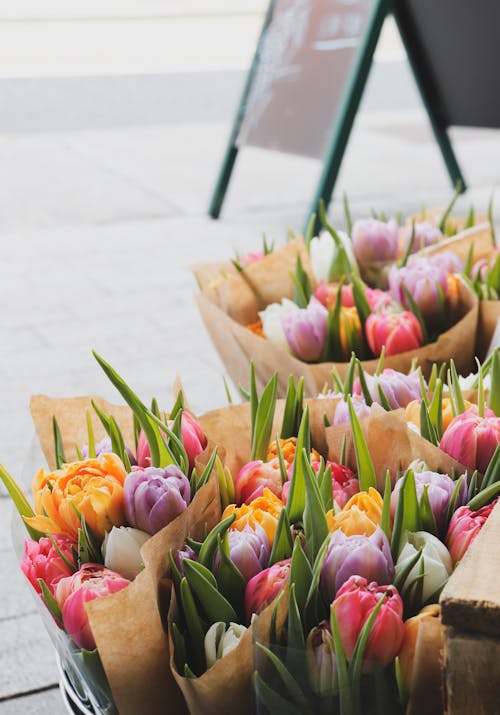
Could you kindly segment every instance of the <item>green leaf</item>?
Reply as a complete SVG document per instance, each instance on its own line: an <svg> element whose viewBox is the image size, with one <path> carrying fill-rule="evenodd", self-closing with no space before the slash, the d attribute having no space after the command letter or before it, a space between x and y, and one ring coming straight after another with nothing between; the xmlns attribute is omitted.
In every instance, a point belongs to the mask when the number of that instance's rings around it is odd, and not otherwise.
<svg viewBox="0 0 500 715"><path fill-rule="evenodd" d="M127 473L131 473L131 466L124 440L120 429L114 417L110 416L109 422L110 428L110 436L112 444L112 449L114 453L118 455L125 467Z"/></svg>
<svg viewBox="0 0 500 715"><path fill-rule="evenodd" d="M295 272L291 275L295 286L294 302L301 308L306 308L309 303L310 299L313 294L313 289L307 272L304 270L300 254L297 254L296 265Z"/></svg>
<svg viewBox="0 0 500 715"><path fill-rule="evenodd" d="M223 538L218 537L220 561L216 575L217 584L222 594L235 609L239 614L242 619L244 616L244 599L246 587L246 581L238 568L232 561L230 555L228 536L228 532L226 531Z"/></svg>
<svg viewBox="0 0 500 715"><path fill-rule="evenodd" d="M93 459L96 457L95 440L93 426L90 418L90 414L88 410L86 410L86 419L88 438L88 458Z"/></svg>
<svg viewBox="0 0 500 715"><path fill-rule="evenodd" d="M101 541L86 522L84 515L80 513L76 507L72 504L81 522L81 527L78 531L78 544L79 566L88 562L101 564L104 562L101 550Z"/></svg>
<svg viewBox="0 0 500 715"><path fill-rule="evenodd" d="M423 339L423 343L427 345L429 338L428 333L424 318L413 297L407 287L403 282L401 286L408 302L409 307L411 311L417 319L420 325L422 331Z"/></svg>
<svg viewBox="0 0 500 715"><path fill-rule="evenodd" d="M357 640L349 667L353 697L354 709L361 713L361 677L362 673L364 656L370 634L378 614L386 598L386 594L383 594L382 598L380 599L363 626Z"/></svg>
<svg viewBox="0 0 500 715"><path fill-rule="evenodd" d="M218 544L218 536L222 537L234 521L237 516L233 513L214 526L204 541L200 550L198 558L198 562L210 570L213 566L214 560Z"/></svg>
<svg viewBox="0 0 500 715"><path fill-rule="evenodd" d="M345 191L343 194L343 202L344 214L346 230L347 235L351 237L352 231L352 218L348 201L347 193Z"/></svg>
<svg viewBox="0 0 500 715"><path fill-rule="evenodd" d="M325 513L315 473L309 462L307 453L303 450L302 455L296 453L296 461L302 457L303 470L306 492L305 504L303 521L306 540L306 550L310 560L314 562L316 556L329 532Z"/></svg>
<svg viewBox="0 0 500 715"><path fill-rule="evenodd" d="M350 280L354 274L357 274L357 267L352 265L343 243L335 229L330 225L327 219L325 204L321 198L319 205L319 211L320 219L324 227L330 234L334 240L337 250L329 270L329 283L344 276Z"/></svg>
<svg viewBox="0 0 500 715"><path fill-rule="evenodd" d="M384 362L385 358L385 344L382 348L377 365L376 371L375 372L375 376L377 377L381 375L383 371Z"/></svg>
<svg viewBox="0 0 500 715"><path fill-rule="evenodd" d="M296 436L302 415L303 405L303 389L304 381L301 377L296 388L293 376L290 375L286 396L280 438L285 439Z"/></svg>
<svg viewBox="0 0 500 715"><path fill-rule="evenodd" d="M369 391L363 367L361 362L359 359L357 360L358 374L361 388L364 399L367 405L371 406L373 402L370 391Z"/></svg>
<svg viewBox="0 0 500 715"><path fill-rule="evenodd" d="M10 496L18 513L21 517L32 518L36 516L32 508L24 494L13 478L5 468L0 464L0 477ZM38 541L44 534L25 523L23 518L23 522L29 535L33 540Z"/></svg>
<svg viewBox="0 0 500 715"><path fill-rule="evenodd" d="M383 390L382 386L379 381L378 383L377 381L377 389L381 406L382 406L385 411L392 411L392 409L390 404Z"/></svg>
<svg viewBox="0 0 500 715"><path fill-rule="evenodd" d="M293 551L291 563L290 582L295 585L295 594L298 608L300 613L304 613L312 576L312 569L308 559L302 547L302 539L297 537L293 546Z"/></svg>
<svg viewBox="0 0 500 715"><path fill-rule="evenodd" d="M333 499L332 476L332 468L329 466L318 475L318 484L323 505L324 512L327 512L333 508Z"/></svg>
<svg viewBox="0 0 500 715"><path fill-rule="evenodd" d="M43 600L46 606L50 612L54 617L59 624L62 624L62 613L57 601L52 594L46 583L43 578L38 578L37 580L40 586Z"/></svg>
<svg viewBox="0 0 500 715"><path fill-rule="evenodd" d="M435 431L430 419L428 411L424 401L422 400L420 410L420 432L423 438L426 439L438 447L439 441Z"/></svg>
<svg viewBox="0 0 500 715"><path fill-rule="evenodd" d="M494 191L492 194L488 206L488 218L490 226L492 242L494 249L496 247L495 224L493 214Z"/></svg>
<svg viewBox="0 0 500 715"><path fill-rule="evenodd" d="M107 434L109 435L109 418L105 414L98 406L93 399L91 402L92 406L103 426Z"/></svg>
<svg viewBox="0 0 500 715"><path fill-rule="evenodd" d="M236 613L233 607L218 590L216 579L210 571L200 563L185 558L183 561L183 567L185 575L192 590L199 602L202 610L205 615L207 620L211 623L222 621L226 623L233 622L237 622L238 618Z"/></svg>
<svg viewBox="0 0 500 715"><path fill-rule="evenodd" d="M290 525L286 509L281 509L277 527L277 528L269 561L269 566L271 566L277 562L291 557L293 550L293 542Z"/></svg>
<svg viewBox="0 0 500 715"><path fill-rule="evenodd" d="M297 708L280 694L274 690L266 683L258 672L254 671L253 677L257 703L261 703L267 710L270 715L280 714L281 713L289 715L302 715L302 709ZM261 708L257 704L258 712L261 712Z"/></svg>
<svg viewBox="0 0 500 715"><path fill-rule="evenodd" d="M322 567L330 540L330 535L329 533L318 552L312 568L312 574L310 586L306 602L306 612L311 615L311 620L315 623L321 621L324 616L319 613L319 604L321 599L319 599L319 584Z"/></svg>
<svg viewBox="0 0 500 715"><path fill-rule="evenodd" d="M354 303L357 310L360 321L363 328L367 319L372 312L369 304L366 298L366 288L362 282L357 276L353 276L352 281L352 286Z"/></svg>
<svg viewBox="0 0 500 715"><path fill-rule="evenodd" d="M414 244L416 236L415 229L415 222L416 221L412 220L412 227L411 231L410 238L407 244L403 255L399 264L400 269L401 268L406 266L413 249Z"/></svg>
<svg viewBox="0 0 500 715"><path fill-rule="evenodd" d="M399 656L396 656L394 665L395 667L395 676L398 692L399 697L399 701L401 705L405 705L408 698L405 689L404 682L402 674Z"/></svg>
<svg viewBox="0 0 500 715"><path fill-rule="evenodd" d="M456 508L457 500L461 489L465 489L467 480L465 475L461 475L456 482L449 504L447 514L447 525L448 525ZM465 483L465 486L461 486Z"/></svg>
<svg viewBox="0 0 500 715"><path fill-rule="evenodd" d="M466 259L464 266L463 271L464 276L471 278L472 270L473 266L474 246L474 241L472 241L469 247Z"/></svg>
<svg viewBox="0 0 500 715"><path fill-rule="evenodd" d="M205 631L205 627L198 612L190 585L186 577L182 577L180 586L181 604L187 629L190 637L189 652L191 665L195 671L199 674L205 670L206 666L204 647Z"/></svg>
<svg viewBox="0 0 500 715"><path fill-rule="evenodd" d="M497 481L479 492L474 498L469 501L467 505L472 511L476 511L487 504L495 498L500 492L500 482Z"/></svg>
<svg viewBox="0 0 500 715"><path fill-rule="evenodd" d="M500 442L496 448L494 453L490 461L487 469L484 475L483 481L481 483L481 490L500 480Z"/></svg>
<svg viewBox="0 0 500 715"><path fill-rule="evenodd" d="M325 342L322 357L322 361L330 361L337 362L343 360L340 337L340 324L341 302L341 295L343 283L343 279L340 280L336 295L333 310L328 309L327 329Z"/></svg>
<svg viewBox="0 0 500 715"><path fill-rule="evenodd" d="M344 399L347 400L347 395L352 395L354 383L356 362L356 356L353 352L351 355L344 384Z"/></svg>
<svg viewBox="0 0 500 715"><path fill-rule="evenodd" d="M62 465L66 463L66 458L64 452L63 442L59 427L55 416L53 416L52 421L53 428L54 450L54 457L57 469L61 469Z"/></svg>
<svg viewBox="0 0 500 715"><path fill-rule="evenodd" d="M396 573L393 582L393 584L398 590L401 593L407 580L409 575L413 569L419 561L422 555L423 547L420 547L415 553L404 567L400 567L396 569Z"/></svg>
<svg viewBox="0 0 500 715"><path fill-rule="evenodd" d="M286 507L289 519L291 524L302 520L303 512L305 507L306 491L303 460L297 457L293 464L289 490ZM303 450L309 455L311 450L310 442L309 409L306 405L302 418L298 434L296 448L296 455L300 457Z"/></svg>
<svg viewBox="0 0 500 715"><path fill-rule="evenodd" d="M380 525L390 543L391 533L390 535L391 527L390 529L391 515L391 499L392 489L391 478L389 470L387 468L385 476L385 483L381 521Z"/></svg>
<svg viewBox="0 0 500 715"><path fill-rule="evenodd" d="M278 376L276 372L266 386L258 403L255 416L252 433L252 439L251 460L266 460L270 439L275 411L277 395L277 390Z"/></svg>
<svg viewBox="0 0 500 715"><path fill-rule="evenodd" d="M360 491L368 491L370 487L377 488L376 473L360 423L353 407L351 397L348 396L347 400L348 404L352 433L355 450Z"/></svg>
<svg viewBox="0 0 500 715"><path fill-rule="evenodd" d="M439 224L439 228L443 234L445 232L446 222L449 217L454 206L459 196L463 189L463 185L461 180L459 179L456 184L455 192L450 202L446 208L440 220Z"/></svg>
<svg viewBox="0 0 500 715"><path fill-rule="evenodd" d="M339 715L352 715L354 711L353 706L351 683L348 670L347 661L334 610L333 605L330 608L330 615L331 629L334 645L338 675L339 701Z"/></svg>
<svg viewBox="0 0 500 715"><path fill-rule="evenodd" d="M469 484L467 500L470 502L472 498L476 495L477 491L477 489L478 471L476 469L473 473Z"/></svg>
<svg viewBox="0 0 500 715"><path fill-rule="evenodd" d="M438 537L438 530L434 514L430 502L428 494L429 485L425 483L420 500L420 519L423 530L432 534Z"/></svg>
<svg viewBox="0 0 500 715"><path fill-rule="evenodd" d="M452 397L459 415L466 411L465 403L460 386L459 379L455 364L453 358L450 361L450 368L448 382L450 393ZM449 380L451 375L451 381Z"/></svg>
<svg viewBox="0 0 500 715"><path fill-rule="evenodd" d="M310 252L310 245L315 233L316 217L316 213L313 213L310 218L307 227L305 237L305 242L308 252Z"/></svg>
<svg viewBox="0 0 500 715"><path fill-rule="evenodd" d="M274 667L282 682L286 693L291 696L293 701L300 700L305 697L304 694L297 681L292 675L283 663L271 650L261 643L256 643L256 647L260 649L267 657ZM307 708L306 712L311 710ZM286 711L288 713L288 705Z"/></svg>
<svg viewBox="0 0 500 715"><path fill-rule="evenodd" d="M401 539L405 531L419 531L421 527L420 518L419 506L416 489L414 474L412 470L408 470L401 479L402 481L397 502L393 527L391 546L394 561L396 561L399 554Z"/></svg>
<svg viewBox="0 0 500 715"><path fill-rule="evenodd" d="M289 592L289 603L287 629L288 640L287 659L287 663L289 656L293 656L293 650L303 650L305 647L305 640L303 630L302 622L295 594L296 588L296 584L291 582Z"/></svg>
<svg viewBox="0 0 500 715"><path fill-rule="evenodd" d="M433 397L430 404L428 413L429 419L438 443L440 441L443 433L442 407L443 384L440 379L436 379L435 384L435 388L433 393Z"/></svg>
<svg viewBox="0 0 500 715"><path fill-rule="evenodd" d="M213 450L209 460L203 470L201 475L199 479L196 483L196 487L195 492L199 491L207 482L212 472L217 455L218 447L216 446Z"/></svg>
<svg viewBox="0 0 500 715"><path fill-rule="evenodd" d="M174 658L176 667L179 673L184 672L184 665L187 665L186 660L187 655L186 650L186 644L184 636L180 631L176 623L172 623L170 631L171 633L174 646Z"/></svg>
<svg viewBox="0 0 500 715"><path fill-rule="evenodd" d="M471 205L467 218L464 228L465 230L469 229L473 227L475 222L475 216L474 207L475 206Z"/></svg>
<svg viewBox="0 0 500 715"><path fill-rule="evenodd" d="M488 405L490 409L492 409L496 416L500 416L500 363L499 350L497 347L492 354L491 369L490 367L491 385L489 395L489 400Z"/></svg>
<svg viewBox="0 0 500 715"><path fill-rule="evenodd" d="M428 388L431 393L434 392L438 375L438 371L437 364L433 363L430 376L428 382Z"/></svg>
<svg viewBox="0 0 500 715"><path fill-rule="evenodd" d="M185 409L184 404L184 398L183 391L179 390L177 394L176 400L170 412L169 417L172 421L176 419L178 414L182 414ZM160 417L160 413L156 416Z"/></svg>

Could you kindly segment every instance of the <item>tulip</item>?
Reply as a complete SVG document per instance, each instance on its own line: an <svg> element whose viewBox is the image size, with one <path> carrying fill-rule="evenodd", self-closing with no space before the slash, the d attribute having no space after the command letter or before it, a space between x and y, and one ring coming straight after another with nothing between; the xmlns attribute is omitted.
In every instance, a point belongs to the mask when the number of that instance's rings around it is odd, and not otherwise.
<svg viewBox="0 0 500 715"><path fill-rule="evenodd" d="M405 417L406 421L415 424L418 428L420 430L421 399L417 399L408 403L406 407L406 413ZM448 428L451 422L454 417L451 398L445 396L442 399L442 426L444 431ZM467 410L473 407L472 403L464 399L464 403Z"/></svg>
<svg viewBox="0 0 500 715"><path fill-rule="evenodd" d="M127 477L124 488L125 513L129 524L152 535L160 530L172 521L187 508L190 502L190 486L189 481L179 468L170 464L166 469L151 467L143 469L135 467Z"/></svg>
<svg viewBox="0 0 500 715"><path fill-rule="evenodd" d="M279 594L284 586L288 583L290 577L291 559L285 559L262 571L253 577L247 584L245 594L245 608L247 620L250 623L253 613L258 614L266 607L272 603Z"/></svg>
<svg viewBox="0 0 500 715"><path fill-rule="evenodd" d="M447 274L458 273L462 273L464 268L463 262L455 252L451 250L446 250L432 256L431 261Z"/></svg>
<svg viewBox="0 0 500 715"><path fill-rule="evenodd" d="M474 512L468 506L462 506L456 510L451 519L445 541L455 565L462 559L465 553L475 539L479 532L490 515L498 499Z"/></svg>
<svg viewBox="0 0 500 715"><path fill-rule="evenodd" d="M447 298L447 272L442 269L439 264L433 263L427 258L414 259L404 267L391 266L388 276L390 289L394 299L406 308L411 307L403 286L408 290L424 319L430 321L440 315L441 307L439 290L440 286L443 298Z"/></svg>
<svg viewBox="0 0 500 715"><path fill-rule="evenodd" d="M112 444L111 439L107 434L104 438L95 444L95 456L98 457L102 454L108 453L112 453ZM82 446L80 451L83 459L85 460L89 458L89 448L87 444Z"/></svg>
<svg viewBox="0 0 500 715"><path fill-rule="evenodd" d="M392 301L392 297L390 292L375 288L365 287L364 292L366 299L372 312L376 312L390 308Z"/></svg>
<svg viewBox="0 0 500 715"><path fill-rule="evenodd" d="M427 532L407 532L402 540L399 554L396 565L396 577L405 569L416 555L418 550L422 549L421 557L410 571L401 589L403 594L411 590L416 579L420 577L421 562L423 558L424 566L422 596L422 602L425 603L443 587L453 569L452 559L447 549L439 539Z"/></svg>
<svg viewBox="0 0 500 715"><path fill-rule="evenodd" d="M393 219L386 223L372 218L359 220L354 223L352 231L352 240L354 253L357 261L362 264L393 262L397 258L398 250L399 228L396 221Z"/></svg>
<svg viewBox="0 0 500 715"><path fill-rule="evenodd" d="M410 693L412 681L415 652L418 638L420 623L429 619L440 619L441 610L439 604L432 604L425 607L416 615L406 620L404 624L404 636L402 645L398 655L400 666L400 670L406 693Z"/></svg>
<svg viewBox="0 0 500 715"><path fill-rule="evenodd" d="M243 504L239 507L233 504L228 505L222 515L222 520L235 513L235 520L231 525L230 529L237 529L241 531L248 525L253 528L259 524L264 530L268 539L269 545L272 546L277 527L280 514L283 507L283 502L274 494L269 489L264 488L262 496L258 497L249 504Z"/></svg>
<svg viewBox="0 0 500 715"><path fill-rule="evenodd" d="M114 527L105 536L101 549L105 566L113 571L120 573L127 579L132 580L137 576L142 567L142 559L140 550L144 543L150 538L150 534L131 527L122 526L118 528Z"/></svg>
<svg viewBox="0 0 500 715"><path fill-rule="evenodd" d="M296 437L292 437L285 439L278 439L284 462L287 467L288 468L292 466L295 458L297 439ZM273 460L278 458L278 453L276 441L272 441L267 450L266 461L271 463ZM312 447L310 454L310 461L320 461L320 456L316 450Z"/></svg>
<svg viewBox="0 0 500 715"><path fill-rule="evenodd" d="M421 222L416 222L413 227L409 227L406 231L404 237L404 252L406 252L413 232L414 232L414 241L411 249L411 253L414 253L424 248L435 244L442 240L444 237L440 229L428 221Z"/></svg>
<svg viewBox="0 0 500 715"><path fill-rule="evenodd" d="M228 626L223 622L216 622L210 627L205 636L204 645L207 668L212 667L218 660L223 658L236 648L247 631L246 627L242 625L230 622Z"/></svg>
<svg viewBox="0 0 500 715"><path fill-rule="evenodd" d="M397 371L390 368L386 368L378 375L373 375L365 374L364 376L372 401L381 404L382 401L380 396L379 385L383 392L389 405L393 410L407 406L410 401L420 398L421 394L421 386L418 372L416 370L408 374ZM355 394L362 395L361 384L359 378L354 383L353 390Z"/></svg>
<svg viewBox="0 0 500 715"><path fill-rule="evenodd" d="M27 537L24 542L24 556L21 562L21 569L37 593L41 594L41 589L38 579L43 579L52 595L54 595L57 584L62 578L69 576L76 570L77 543L65 536L54 535L51 539L43 537L36 541Z"/></svg>
<svg viewBox="0 0 500 715"><path fill-rule="evenodd" d="M278 496L281 496L282 484L280 468L278 459L275 459L270 462L264 462L261 460L257 460L247 463L239 472L234 480L235 500L238 505L244 503L248 504L258 497L262 495L265 487Z"/></svg>
<svg viewBox="0 0 500 715"><path fill-rule="evenodd" d="M106 532L114 526L121 526L125 521L123 498L123 485L126 475L125 469L120 459L114 454L103 454L98 458L66 464L61 469L48 473L42 468L34 478L33 488L36 517L26 518L26 523L42 533L51 534L65 534L76 542L78 538L78 530L81 525L79 514L83 515L87 523L99 539L103 539Z"/></svg>
<svg viewBox="0 0 500 715"><path fill-rule="evenodd" d="M309 679L313 692L319 695L334 694L338 692L338 673L332 635L328 623L324 621L309 632L306 642L306 654Z"/></svg>
<svg viewBox="0 0 500 715"><path fill-rule="evenodd" d="M284 298L281 303L273 303L268 305L264 310L259 312L259 316L262 323L262 330L265 337L273 342L289 349L289 345L282 326L282 316L286 313L299 311L298 306L291 300Z"/></svg>
<svg viewBox="0 0 500 715"><path fill-rule="evenodd" d="M377 614L369 635L364 656L364 661L367 665L372 659L376 659L383 668L393 661L400 649L404 637L403 612L403 602L396 588L392 585L382 586L375 582L369 583L367 579L359 576L353 575L339 590L332 606L337 622L342 643L347 659L351 659L362 628L381 599L385 599Z"/></svg>
<svg viewBox="0 0 500 715"><path fill-rule="evenodd" d="M335 408L335 412L333 418L333 425L338 426L344 424L350 424L350 414L348 402L342 397L338 402ZM364 399L363 395L353 394L351 400L353 407L358 419L362 419L371 415L371 410Z"/></svg>
<svg viewBox="0 0 500 715"><path fill-rule="evenodd" d="M181 433L182 441L188 457L190 472L195 464L196 457L203 452L207 444L207 439L199 423L190 413L183 411L181 418ZM151 466L151 457L150 448L145 433L141 430L138 440L137 447L137 465L142 468ZM171 429L173 422L169 420L168 425Z"/></svg>
<svg viewBox="0 0 500 715"><path fill-rule="evenodd" d="M359 492L359 482L352 471L347 467L327 460L325 465L325 469L329 467L332 475L332 489L333 497L338 507L342 508L353 495ZM287 481L283 485L281 496L283 504L287 503L288 494L291 482ZM317 475L319 472L321 463L318 458L318 461L311 461L311 465ZM292 467L289 468L289 477L291 472Z"/></svg>
<svg viewBox="0 0 500 715"><path fill-rule="evenodd" d="M250 252L242 256L238 256L238 262L241 266L245 267L250 264L255 263L261 260L265 255L263 251L258 251L254 252Z"/></svg>
<svg viewBox="0 0 500 715"><path fill-rule="evenodd" d="M187 558L187 559L197 561L197 555L189 545L185 544L182 549L177 549L172 552L174 562L182 578L184 575L183 560Z"/></svg>
<svg viewBox="0 0 500 715"><path fill-rule="evenodd" d="M457 483L447 475L427 470L421 472L415 471L414 473L416 492L419 504L425 491L427 494L432 512L439 532L442 532L446 525L448 509ZM455 508L463 505L467 497L467 484L464 477L461 482L455 503ZM403 480L399 479L395 485L391 497L391 514L394 519L399 494Z"/></svg>
<svg viewBox="0 0 500 715"><path fill-rule="evenodd" d="M78 647L92 651L96 646L84 604L89 601L115 593L127 587L130 582L119 574L97 564L84 564L76 573L69 577L61 579L57 584L55 597L62 612L63 625L66 631Z"/></svg>
<svg viewBox="0 0 500 715"><path fill-rule="evenodd" d="M355 575L375 581L380 584L386 584L391 583L394 575L394 567L389 543L383 531L378 527L371 536L359 535L347 536L339 529L331 534L328 546L321 570L320 581L320 588L326 602L331 603L339 589L351 576Z"/></svg>
<svg viewBox="0 0 500 715"><path fill-rule="evenodd" d="M370 536L376 531L380 524L382 516L383 499L377 490L371 487L368 492L359 492L352 496L341 511L335 514L333 510L327 513L327 519L329 530L333 532L339 529L348 536L364 534L363 535Z"/></svg>
<svg viewBox="0 0 500 715"><path fill-rule="evenodd" d="M323 352L327 331L328 310L313 297L305 309L283 313L281 317L282 327L290 347L298 358L306 362L316 362L320 360Z"/></svg>
<svg viewBox="0 0 500 715"><path fill-rule="evenodd" d="M271 551L265 530L258 523L253 527L247 526L241 530L234 529L228 531L228 542L230 558L233 563L238 569L246 582L267 567ZM220 561L220 557L215 560L215 571L217 571Z"/></svg>
<svg viewBox="0 0 500 715"><path fill-rule="evenodd" d="M343 356L345 360L349 359L356 346L361 344L362 340L362 326L356 307L348 308L342 307L340 311L340 333L339 338Z"/></svg>
<svg viewBox="0 0 500 715"><path fill-rule="evenodd" d="M477 409L474 407L454 418L444 433L440 443L440 449L447 453L462 464L473 470L478 469L481 473L485 472L500 440L500 418L496 417L492 411L487 409L484 417L478 416Z"/></svg>
<svg viewBox="0 0 500 715"><path fill-rule="evenodd" d="M331 280L343 277L339 275L335 275L335 267L339 254L337 245L331 234L324 230L320 235L312 239L309 247L311 264L314 275L318 281L323 281L328 282ZM351 266L355 266L355 260L350 239L344 232L338 231L337 233L344 248L349 262Z"/></svg>
<svg viewBox="0 0 500 715"><path fill-rule="evenodd" d="M339 283L329 284L321 280L314 293L314 297L323 305L328 308L333 309L335 304L339 287ZM353 287L350 285L343 285L341 289L341 307L354 307Z"/></svg>
<svg viewBox="0 0 500 715"><path fill-rule="evenodd" d="M385 354L389 356L417 349L423 344L423 336L422 329L418 320L414 314L408 311L398 313L382 312L377 314L373 313L368 317L365 326L366 337L371 350L377 358L385 345Z"/></svg>

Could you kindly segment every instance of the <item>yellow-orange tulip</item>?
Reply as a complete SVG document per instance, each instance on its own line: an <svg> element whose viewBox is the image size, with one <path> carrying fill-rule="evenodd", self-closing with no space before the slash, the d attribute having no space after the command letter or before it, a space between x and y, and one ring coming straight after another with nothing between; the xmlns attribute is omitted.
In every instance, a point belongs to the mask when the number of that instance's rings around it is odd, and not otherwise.
<svg viewBox="0 0 500 715"><path fill-rule="evenodd" d="M223 519L235 513L236 517L230 528L233 529L243 530L246 526L254 527L257 523L263 528L267 536L270 546L272 546L274 539L281 510L284 506L282 501L268 489L264 488L262 496L258 497L248 504L243 504L239 507L233 504L227 506L222 516Z"/></svg>
<svg viewBox="0 0 500 715"><path fill-rule="evenodd" d="M380 524L382 515L383 501L381 496L377 490L371 487L368 492L360 492L352 496L341 511L335 514L331 510L327 514L327 521L330 532L340 529L348 536L362 534L369 536L374 533L376 529Z"/></svg>
<svg viewBox="0 0 500 715"><path fill-rule="evenodd" d="M420 420L421 400L413 400L406 406L406 421L415 424L420 430ZM443 431L445 431L453 419L453 414L451 400L449 397L442 397L442 411ZM466 400L464 400L466 410L472 407L472 403Z"/></svg>
<svg viewBox="0 0 500 715"><path fill-rule="evenodd" d="M360 342L362 335L362 330L360 318L356 308L354 307L341 307L340 312L340 342L344 359L349 360L353 347L352 336L357 336L357 341Z"/></svg>
<svg viewBox="0 0 500 715"><path fill-rule="evenodd" d="M286 439L279 439L280 446L285 463L289 467L293 462L295 458L297 439L296 437L291 437ZM275 440L268 446L266 461L270 461L278 457L278 452L276 442ZM311 449L310 460L312 462L320 461L320 456L315 449Z"/></svg>
<svg viewBox="0 0 500 715"><path fill-rule="evenodd" d="M41 469L34 478L33 489L36 516L25 520L29 525L46 534L65 534L76 540L80 523L78 513L84 516L86 522L99 538L104 538L105 533L115 526L120 526L125 523L124 512L123 485L127 473L120 459L115 454L104 454L98 458L66 464L62 468L51 473Z"/></svg>
<svg viewBox="0 0 500 715"><path fill-rule="evenodd" d="M411 692L411 684L413 672L415 654L420 624L423 620L430 619L440 619L440 606L437 604L432 604L425 607L415 616L404 622L404 636L402 645L398 655L400 664L402 678L407 692ZM437 635L438 641L440 629L437 629Z"/></svg>

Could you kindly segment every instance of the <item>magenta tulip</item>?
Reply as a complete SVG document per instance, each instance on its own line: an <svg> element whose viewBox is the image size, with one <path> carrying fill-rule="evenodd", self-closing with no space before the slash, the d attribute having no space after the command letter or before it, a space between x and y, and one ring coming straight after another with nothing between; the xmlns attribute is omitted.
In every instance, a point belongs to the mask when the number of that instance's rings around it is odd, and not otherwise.
<svg viewBox="0 0 500 715"><path fill-rule="evenodd" d="M124 496L125 514L129 525L146 532L150 534L154 534L167 525L186 509L190 502L190 482L177 466L171 465L164 469L160 468L150 467L143 469L135 467L125 480L124 487Z"/></svg>
<svg viewBox="0 0 500 715"><path fill-rule="evenodd" d="M452 419L441 440L440 445L441 449L462 464L473 470L477 469L481 474L485 472L500 440L500 418L495 416L491 410L486 410L485 417L478 416L477 409L474 407Z"/></svg>
<svg viewBox="0 0 500 715"><path fill-rule="evenodd" d="M323 352L327 331L328 311L316 298L312 297L307 308L283 313L281 319L283 330L290 347L298 358L307 362L315 362L320 360Z"/></svg>
<svg viewBox="0 0 500 715"><path fill-rule="evenodd" d="M377 358L385 345L385 355L390 356L417 349L423 345L423 336L422 329L418 320L414 314L408 311L404 311L399 313L383 312L377 314L373 313L368 317L364 327L369 347Z"/></svg>
<svg viewBox="0 0 500 715"><path fill-rule="evenodd" d="M24 543L24 556L21 562L21 569L36 591L41 595L41 589L38 579L43 579L53 596L56 586L61 579L70 576L77 568L75 559L78 549L77 544L68 537L61 535L54 535L52 538L56 547L49 538L43 537L38 541L26 537Z"/></svg>
<svg viewBox="0 0 500 715"><path fill-rule="evenodd" d="M456 510L451 519L445 541L452 558L455 566L462 558L477 536L490 515L498 500L497 498L495 501L473 512L468 506L463 506Z"/></svg>
<svg viewBox="0 0 500 715"><path fill-rule="evenodd" d="M282 561L277 562L272 566L260 572L248 581L245 593L245 609L248 623L250 623L252 615L260 613L267 606L272 603L279 594L282 589L289 581L291 564L291 559L287 559Z"/></svg>

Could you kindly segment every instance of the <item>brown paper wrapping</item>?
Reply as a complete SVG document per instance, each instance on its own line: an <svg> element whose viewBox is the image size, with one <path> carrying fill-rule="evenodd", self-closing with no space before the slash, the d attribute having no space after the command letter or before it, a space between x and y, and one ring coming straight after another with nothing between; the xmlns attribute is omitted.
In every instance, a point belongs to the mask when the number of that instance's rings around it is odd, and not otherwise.
<svg viewBox="0 0 500 715"><path fill-rule="evenodd" d="M469 249L472 243L474 245L473 252L473 262L489 257L493 247L493 243L490 225L488 221L484 221L468 229L463 229L456 234L422 250L417 254L420 256L432 256L450 250L458 256L464 264L467 259Z"/></svg>
<svg viewBox="0 0 500 715"><path fill-rule="evenodd" d="M359 421L361 425L373 462L376 473L378 487L383 492L385 481L385 471L389 469L393 483L399 471L406 469L413 460L424 460L431 470L450 474L454 469L457 474L465 473L466 468L430 442L408 427L404 417L404 410L386 411L375 403L370 416ZM355 470L356 459L350 424L345 425L332 426L325 429L325 437L329 447L328 458L333 461L337 461L341 452L344 436L346 441L346 464Z"/></svg>
<svg viewBox="0 0 500 715"><path fill-rule="evenodd" d="M424 619L419 623L409 697L409 701L407 706L406 715L444 715L444 632L440 617Z"/></svg>
<svg viewBox="0 0 500 715"><path fill-rule="evenodd" d="M237 276L231 276L216 286L203 289L196 297L200 313L210 336L233 382L247 388L249 383L249 362L254 361L257 380L261 388L277 370L279 374L278 395L285 396L289 376L304 377L306 395L314 397L327 385L332 385L331 370L335 366L342 378L347 373L348 363L326 363L308 364L291 355L287 349L253 333L245 326L257 319L259 309L263 308L270 302L293 297L294 289L290 274L294 262L290 260L291 249L306 251L302 239L297 239L291 244L250 266ZM417 357L425 377L429 375L433 363L447 362L453 357L458 371L463 374L469 374L473 368L474 344L470 336L476 334L478 315L478 298L463 282L460 287L457 322L434 342L414 351L405 352L385 359L384 366L405 372L409 371L413 359ZM201 278L206 274L210 275L214 268L210 265L195 268L201 286L207 285L207 281ZM369 373L374 373L379 360L363 361L364 369ZM288 261L281 263L278 259L286 250ZM242 277L251 270L251 281ZM260 290L258 296L253 289L257 284ZM304 258L304 265L308 267L307 254Z"/></svg>
<svg viewBox="0 0 500 715"><path fill-rule="evenodd" d="M500 318L500 301L488 300L479 302L479 309L478 326L476 340L476 355L482 363L487 355L490 347L497 323Z"/></svg>

